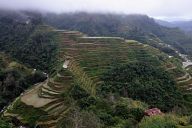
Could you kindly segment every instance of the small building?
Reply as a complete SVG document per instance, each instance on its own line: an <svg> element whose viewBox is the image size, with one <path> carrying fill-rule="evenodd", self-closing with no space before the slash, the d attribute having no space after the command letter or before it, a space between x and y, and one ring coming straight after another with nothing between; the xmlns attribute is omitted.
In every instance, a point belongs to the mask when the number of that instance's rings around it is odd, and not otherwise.
<svg viewBox="0 0 192 128"><path fill-rule="evenodd" d="M153 109L149 109L145 111L145 115L148 116L161 115L162 113L160 109L156 108L151 108Z"/></svg>

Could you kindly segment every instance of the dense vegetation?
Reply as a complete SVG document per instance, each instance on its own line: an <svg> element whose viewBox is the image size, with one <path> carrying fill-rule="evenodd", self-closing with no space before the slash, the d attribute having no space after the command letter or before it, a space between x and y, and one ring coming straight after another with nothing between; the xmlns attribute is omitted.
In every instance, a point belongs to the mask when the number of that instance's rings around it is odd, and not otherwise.
<svg viewBox="0 0 192 128"><path fill-rule="evenodd" d="M177 56L174 49L158 43L165 43L172 44L184 52L188 52L185 45L181 46L182 43L188 44L191 40L177 29L171 29L160 26L154 22L154 20L146 16L136 15L115 15L93 14L80 13L56 15L51 13L44 17L44 21L60 28L72 30L78 30L93 36L120 36L129 39L136 39L143 43L147 43L161 50L160 51L147 45L142 45L136 41L119 39L103 38L98 39L90 38L76 38L72 36L67 37L66 34L78 34L74 32L57 31L51 32L50 26L42 25L41 15L27 12L16 13L10 12L1 12L0 17L0 46L0 50L16 59L0 58L0 109L8 104L25 90L34 84L45 80L46 76L35 70L27 68L23 64L38 69L49 72L54 68L55 72L48 76L48 80L34 89L32 102L40 100L49 100L51 102L39 105L28 105L31 99L27 96L27 101L17 98L12 106L7 109L6 114L18 115L20 121L25 123L33 128L36 124L45 126L48 125L57 126L60 128L141 128L175 128L181 126L191 125L190 111L192 99L189 93L182 94L175 80L176 78L185 76L186 71L182 69L180 59L177 63L175 58L171 59L166 53L170 55ZM166 114L157 116L147 117L144 114L146 109L157 107L161 109ZM63 69L63 62L68 54L70 59L71 64L67 69ZM10 128L9 124L5 121L0 119L0 126ZM57 49L60 54L60 63L56 62ZM60 48L57 47L56 38L61 38L60 43ZM181 117L175 114L186 115ZM58 63L57 67L53 64ZM185 78L179 78L184 80L185 84ZM20 65L17 61L22 62ZM170 111L170 115L166 113ZM11 119L13 117L6 116ZM3 15L7 13L10 15ZM54 101L50 100L57 99Z"/></svg>
<svg viewBox="0 0 192 128"><path fill-rule="evenodd" d="M130 63L130 64L120 67L118 67L112 70L105 74L104 74L102 79L104 82L104 84L100 86L99 90L106 96L112 93L125 97L128 97L148 103L151 107L157 107L165 111L170 111L174 106L178 105L180 99L181 101L182 97L182 96L177 89L173 79L172 79L168 73L162 69L156 67L147 63Z"/></svg>
<svg viewBox="0 0 192 128"><path fill-rule="evenodd" d="M18 13L10 12L2 12L0 15L0 50L10 55L14 58L27 65L34 68L46 71L50 71L50 65L52 65L56 58L55 59L56 53L56 43L54 40L54 34L52 34L48 31L44 30L40 31L38 31L39 28L42 23L41 19L41 15L37 13L22 12Z"/></svg>
<svg viewBox="0 0 192 128"><path fill-rule="evenodd" d="M12 127L9 123L5 121L0 118L0 128L12 128Z"/></svg>
<svg viewBox="0 0 192 128"><path fill-rule="evenodd" d="M95 123L89 123L88 122L89 126L85 125L81 125L87 128L91 127L96 128L103 128L107 127L112 128L124 128L129 127L134 128L143 117L144 115L144 111L148 106L147 104L127 98L124 98L120 97L112 101L102 97L98 96L95 97L91 96L84 90L77 85L76 85L71 89L70 93L71 101L75 100L76 105L77 109L70 111L72 112L68 115L75 115L78 113L85 113L85 115L81 117L77 117L82 119L82 122L89 120L91 120ZM68 123L64 122L62 126L69 127ZM69 118L70 120L70 116L68 116L62 120L68 121ZM87 118L86 119L86 115L91 115L91 117Z"/></svg>
<svg viewBox="0 0 192 128"><path fill-rule="evenodd" d="M26 67L15 62L11 62L8 67L3 67L3 65L1 65L0 70L0 105L0 109L1 109L9 103L14 99L20 95L21 93L34 84L40 82L44 81L46 78L46 76L42 74L42 73L38 71L34 72L31 71L33 70L26 68Z"/></svg>

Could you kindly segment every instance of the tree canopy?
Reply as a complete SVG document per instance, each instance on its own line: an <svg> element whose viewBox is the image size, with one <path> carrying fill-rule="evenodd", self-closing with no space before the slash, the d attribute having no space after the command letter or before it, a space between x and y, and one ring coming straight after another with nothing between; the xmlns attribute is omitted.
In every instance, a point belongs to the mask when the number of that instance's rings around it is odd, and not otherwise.
<svg viewBox="0 0 192 128"><path fill-rule="evenodd" d="M146 63L134 62L136 63L131 63L127 65L114 68L105 74L102 79L104 82L98 89L102 94L106 96L107 94L114 93L124 97L128 97L146 102L147 103L153 107L157 107L165 111L168 111L176 105L178 104L178 100L183 98L182 97L182 96L176 87L174 80L171 77L166 71L161 68L159 68L149 64L150 63Z"/></svg>

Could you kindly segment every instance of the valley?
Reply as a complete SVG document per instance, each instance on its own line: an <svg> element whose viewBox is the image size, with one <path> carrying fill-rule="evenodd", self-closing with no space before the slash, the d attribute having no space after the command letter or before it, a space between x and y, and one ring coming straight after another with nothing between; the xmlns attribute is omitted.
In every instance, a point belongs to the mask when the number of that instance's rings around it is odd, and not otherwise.
<svg viewBox="0 0 192 128"><path fill-rule="evenodd" d="M45 81L37 84L32 88L28 90L14 101L7 109L3 114L3 118L11 119L16 118L20 122L18 125L34 126L42 128L47 128L66 127L61 122L67 118L68 113L74 112L74 108L78 103L78 101L74 101L69 97L71 88L75 85L77 85L85 91L86 95L91 95L88 97L97 97L101 94L98 94L97 89L103 82L101 78L102 74L114 67L124 65L138 61L147 63L164 68L169 72L171 72L175 78L178 87L185 93L185 97L189 97L192 95L190 93L192 81L191 74L187 72L181 62L172 62L175 58L168 55L149 45L143 44L133 40L126 40L122 38L114 37L88 37L81 33L77 31L68 31L64 30L46 29L56 34L59 41L59 51L57 56L58 60L58 65L54 72L49 75ZM177 76L177 68L183 69L183 75ZM188 106L192 105L191 101L186 102L184 103ZM28 114L27 111L35 111L32 113ZM79 99L78 97L82 95L78 94L75 98ZM43 26L42 29L50 26ZM39 113L35 115L37 111ZM181 55L180 53L177 54Z"/></svg>
<svg viewBox="0 0 192 128"><path fill-rule="evenodd" d="M183 33L174 29L164 28L156 24L153 20L146 16L132 15L125 17L122 23L122 15L115 15L110 17L109 15L100 15L97 21L92 20L86 25L82 25L86 18L80 21L72 20L71 25L68 20L75 19L80 16L89 18L91 14L78 13L61 17L68 18L63 22L59 22L57 18L47 21L51 17L42 16L37 13L29 13L23 12L23 15L14 14L17 18L8 15L5 17L0 17L0 25L3 26L0 30L0 88L2 92L0 96L1 114L0 123L8 128L26 127L27 128L131 128L155 128L153 124L169 128L192 128L192 64L190 51L191 45L187 46L190 42L188 38L184 36L177 37L177 33L183 35ZM113 17L114 22L106 25L102 19L104 16L108 22ZM156 110L151 116L147 111ZM158 34L156 30L161 30ZM93 14L94 17L99 14ZM120 21L114 20L120 18ZM94 25L91 27L86 27L90 25ZM113 27L115 23L117 26Z"/></svg>

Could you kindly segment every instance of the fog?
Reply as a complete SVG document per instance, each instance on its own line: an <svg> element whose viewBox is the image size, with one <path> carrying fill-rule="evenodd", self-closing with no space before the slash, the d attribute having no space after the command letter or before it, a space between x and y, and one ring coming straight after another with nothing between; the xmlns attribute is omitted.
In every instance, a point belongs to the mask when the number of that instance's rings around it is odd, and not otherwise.
<svg viewBox="0 0 192 128"><path fill-rule="evenodd" d="M185 20L192 19L192 0L0 0L0 8L2 9L23 10L33 10L46 11L59 13L68 12L73 12L82 11L91 12L112 13L117 13L130 14L134 13L141 14L146 14L152 17L159 18L157 19L172 20Z"/></svg>

